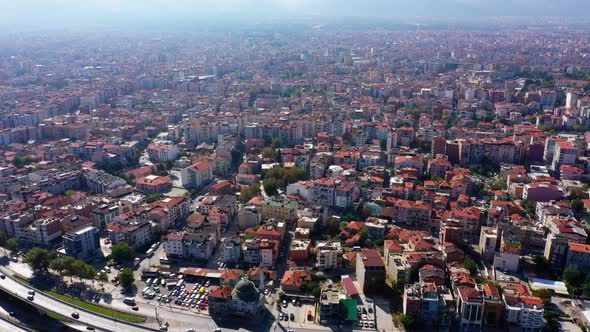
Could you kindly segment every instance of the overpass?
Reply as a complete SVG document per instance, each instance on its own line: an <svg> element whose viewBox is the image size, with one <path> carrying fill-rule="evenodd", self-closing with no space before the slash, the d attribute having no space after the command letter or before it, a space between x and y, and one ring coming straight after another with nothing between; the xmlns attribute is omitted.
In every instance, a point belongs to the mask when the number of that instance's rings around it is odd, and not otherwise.
<svg viewBox="0 0 590 332"><path fill-rule="evenodd" d="M13 323L9 321L4 319L0 319L0 331L5 331L24 332L29 332L28 330L24 329L18 325Z"/></svg>
<svg viewBox="0 0 590 332"><path fill-rule="evenodd" d="M95 313L79 307L77 307L47 295L14 279L7 274L4 279L0 279L0 288L25 302L27 302L45 312L50 312L84 325L93 327L99 330L118 332L118 331L127 332L135 332L158 331L153 329L121 321ZM27 299L29 290L36 290L33 302ZM79 318L75 319L70 315L74 312L79 312ZM0 330L4 331L3 325L0 323ZM12 331L15 327L11 324L11 328L7 331ZM8 321L4 323L10 324Z"/></svg>

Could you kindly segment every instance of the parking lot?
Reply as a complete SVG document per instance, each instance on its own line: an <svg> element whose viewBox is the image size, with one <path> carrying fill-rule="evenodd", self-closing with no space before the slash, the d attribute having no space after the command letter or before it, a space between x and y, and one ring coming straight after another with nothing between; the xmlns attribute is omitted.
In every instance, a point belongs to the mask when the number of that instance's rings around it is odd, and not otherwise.
<svg viewBox="0 0 590 332"><path fill-rule="evenodd" d="M280 310L278 315L277 320L283 322L282 325L289 326L290 323L313 323L315 316L315 309L313 304L308 304L298 299L285 299L281 304Z"/></svg>
<svg viewBox="0 0 590 332"><path fill-rule="evenodd" d="M165 305L171 308L175 308L193 311L199 313L206 313L208 308L208 300L209 288L211 285L209 281L193 283L188 283L183 280L181 275L169 274L163 274L161 278L148 278L142 283L145 287L137 294L149 302L153 301L158 305Z"/></svg>
<svg viewBox="0 0 590 332"><path fill-rule="evenodd" d="M370 330L375 330L376 328L375 310L375 306L372 300L368 298L363 299L363 303L357 306L357 313L359 321L359 328Z"/></svg>

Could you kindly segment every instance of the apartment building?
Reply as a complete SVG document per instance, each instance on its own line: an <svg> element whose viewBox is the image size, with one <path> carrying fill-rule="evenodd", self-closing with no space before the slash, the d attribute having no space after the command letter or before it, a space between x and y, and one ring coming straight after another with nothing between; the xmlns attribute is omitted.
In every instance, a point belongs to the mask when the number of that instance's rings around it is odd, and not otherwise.
<svg viewBox="0 0 590 332"><path fill-rule="evenodd" d="M88 260L101 253L101 249L99 239L99 230L95 227L90 225L86 225L68 232L63 237L63 242L66 255L75 257L84 260Z"/></svg>

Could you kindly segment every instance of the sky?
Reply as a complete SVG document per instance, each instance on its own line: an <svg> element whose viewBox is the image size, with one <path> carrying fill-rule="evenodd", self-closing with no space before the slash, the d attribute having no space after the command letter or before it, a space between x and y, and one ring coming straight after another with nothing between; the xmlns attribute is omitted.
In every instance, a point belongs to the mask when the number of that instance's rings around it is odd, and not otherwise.
<svg viewBox="0 0 590 332"><path fill-rule="evenodd" d="M245 20L250 21L294 17L373 17L402 19L419 17L426 18L472 19L502 16L546 16L583 17L590 9L590 0L0 0L0 24L6 27L26 25L37 28L79 26L141 24L145 23L158 24L209 20L217 22Z"/></svg>

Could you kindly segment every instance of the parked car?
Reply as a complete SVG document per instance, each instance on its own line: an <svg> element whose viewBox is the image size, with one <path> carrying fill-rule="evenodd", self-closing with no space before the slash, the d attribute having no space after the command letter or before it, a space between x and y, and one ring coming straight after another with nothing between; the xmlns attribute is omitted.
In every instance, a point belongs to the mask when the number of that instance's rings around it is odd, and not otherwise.
<svg viewBox="0 0 590 332"><path fill-rule="evenodd" d="M139 307L136 305L132 307L132 310L137 311L139 310Z"/></svg>
<svg viewBox="0 0 590 332"><path fill-rule="evenodd" d="M5 275L1 273L0 274L0 279L5 279Z"/></svg>
<svg viewBox="0 0 590 332"><path fill-rule="evenodd" d="M291 313L290 316L290 320L293 321L295 320L295 317L293 313Z"/></svg>
<svg viewBox="0 0 590 332"><path fill-rule="evenodd" d="M307 315L307 319L310 321L314 320L313 319L313 315L311 311L312 310L308 310Z"/></svg>

